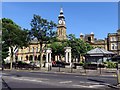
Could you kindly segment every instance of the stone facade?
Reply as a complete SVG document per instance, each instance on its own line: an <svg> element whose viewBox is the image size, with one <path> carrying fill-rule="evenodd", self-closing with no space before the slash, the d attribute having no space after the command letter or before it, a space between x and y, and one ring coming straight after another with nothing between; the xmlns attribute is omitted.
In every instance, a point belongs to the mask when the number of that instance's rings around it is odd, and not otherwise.
<svg viewBox="0 0 120 90"><path fill-rule="evenodd" d="M40 46L37 40L35 39L33 40L32 40L28 47L19 48L17 54L17 60L19 61L23 61L28 63L33 62L39 62L40 58L40 53L39 55L40 47ZM42 56L43 54L43 62L45 62L45 53L44 52L46 51L43 51ZM43 46L44 48L44 45Z"/></svg>
<svg viewBox="0 0 120 90"><path fill-rule="evenodd" d="M94 39L94 33L92 31L91 34L86 34L85 36L82 34L80 34L80 39L88 43L94 47L98 47L103 48L107 50L107 39L103 40L104 39L98 39L98 41L95 37Z"/></svg>
<svg viewBox="0 0 120 90"><path fill-rule="evenodd" d="M120 55L120 28L119 31L118 29L116 33L108 33L107 39L108 45L107 43L108 50L114 52L119 55Z"/></svg>

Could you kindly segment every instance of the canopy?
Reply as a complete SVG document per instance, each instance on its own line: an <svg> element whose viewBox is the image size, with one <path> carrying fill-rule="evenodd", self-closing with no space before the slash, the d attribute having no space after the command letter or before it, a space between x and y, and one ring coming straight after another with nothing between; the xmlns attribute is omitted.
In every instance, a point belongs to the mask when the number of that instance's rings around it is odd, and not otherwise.
<svg viewBox="0 0 120 90"><path fill-rule="evenodd" d="M107 55L111 55L115 54L115 53L108 51L102 48L97 48L93 49L87 52L88 55L93 56L100 56Z"/></svg>

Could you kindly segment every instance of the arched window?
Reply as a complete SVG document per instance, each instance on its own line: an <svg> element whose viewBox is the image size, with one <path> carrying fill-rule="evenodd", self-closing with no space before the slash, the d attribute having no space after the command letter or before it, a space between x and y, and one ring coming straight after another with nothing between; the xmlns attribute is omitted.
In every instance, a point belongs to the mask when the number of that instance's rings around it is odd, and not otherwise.
<svg viewBox="0 0 120 90"><path fill-rule="evenodd" d="M115 46L113 43L111 47L113 47L110 49L114 50Z"/></svg>
<svg viewBox="0 0 120 90"><path fill-rule="evenodd" d="M33 56L31 54L29 57L30 62L31 61L33 60Z"/></svg>
<svg viewBox="0 0 120 90"><path fill-rule="evenodd" d="M91 42L91 37L88 37L88 41Z"/></svg>
<svg viewBox="0 0 120 90"><path fill-rule="evenodd" d="M28 55L26 55L26 60L28 60Z"/></svg>
<svg viewBox="0 0 120 90"><path fill-rule="evenodd" d="M37 60L37 56L35 56L35 60Z"/></svg>
<svg viewBox="0 0 120 90"><path fill-rule="evenodd" d="M40 60L40 54L38 57L38 60Z"/></svg>

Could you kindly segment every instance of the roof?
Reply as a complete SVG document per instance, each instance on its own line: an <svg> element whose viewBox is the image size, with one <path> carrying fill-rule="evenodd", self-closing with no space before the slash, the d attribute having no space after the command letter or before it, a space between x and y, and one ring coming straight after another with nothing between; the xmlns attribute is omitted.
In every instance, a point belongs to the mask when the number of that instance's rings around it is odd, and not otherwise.
<svg viewBox="0 0 120 90"><path fill-rule="evenodd" d="M115 54L115 53L108 51L102 48L96 48L94 49L93 49L87 52L87 54L94 55L102 55L100 54L104 55L102 54L106 55L110 55Z"/></svg>

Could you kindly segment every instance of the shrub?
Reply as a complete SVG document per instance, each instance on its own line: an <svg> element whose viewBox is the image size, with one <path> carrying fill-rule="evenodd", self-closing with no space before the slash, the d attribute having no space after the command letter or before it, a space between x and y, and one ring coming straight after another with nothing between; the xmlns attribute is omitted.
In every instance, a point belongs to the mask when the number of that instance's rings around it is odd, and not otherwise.
<svg viewBox="0 0 120 90"><path fill-rule="evenodd" d="M84 64L85 63L81 61L80 64L80 66L83 66Z"/></svg>
<svg viewBox="0 0 120 90"><path fill-rule="evenodd" d="M112 62L108 61L110 62L106 62L106 67L109 68L116 68L116 63Z"/></svg>

